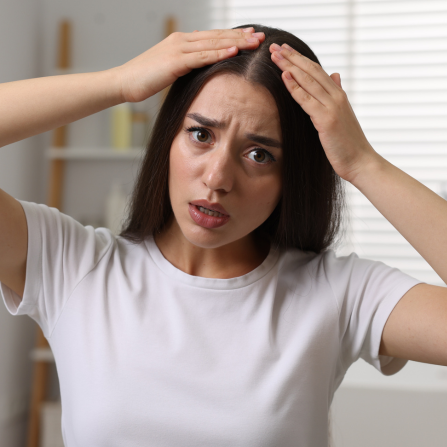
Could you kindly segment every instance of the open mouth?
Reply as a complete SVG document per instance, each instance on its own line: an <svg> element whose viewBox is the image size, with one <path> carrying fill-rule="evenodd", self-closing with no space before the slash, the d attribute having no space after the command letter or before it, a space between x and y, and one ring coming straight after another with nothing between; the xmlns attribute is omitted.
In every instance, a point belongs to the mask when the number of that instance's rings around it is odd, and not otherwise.
<svg viewBox="0 0 447 447"><path fill-rule="evenodd" d="M216 228L221 226L228 222L230 216L222 214L216 211L210 210L206 208L200 206L189 204L189 212L193 220L199 225L206 228Z"/></svg>
<svg viewBox="0 0 447 447"><path fill-rule="evenodd" d="M217 217L223 217L227 215L225 215L217 211L200 206L195 205L199 211L210 216Z"/></svg>

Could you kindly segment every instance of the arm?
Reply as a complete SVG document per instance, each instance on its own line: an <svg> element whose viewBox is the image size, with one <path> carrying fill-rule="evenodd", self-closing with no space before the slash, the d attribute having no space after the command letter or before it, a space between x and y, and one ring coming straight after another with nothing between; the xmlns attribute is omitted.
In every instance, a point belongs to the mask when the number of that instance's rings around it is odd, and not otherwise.
<svg viewBox="0 0 447 447"><path fill-rule="evenodd" d="M340 76L337 72L330 76L317 64L286 45L271 44L272 59L283 71L282 77L286 87L293 97L310 117L317 131L327 158L338 175L358 188L384 216L423 257L443 280L447 283L447 202L422 184L393 165L376 153L367 140L350 105L346 94L341 87ZM409 290L400 300L391 313L383 330L379 354L427 363L447 366L447 288L426 284L418 284Z"/></svg>
<svg viewBox="0 0 447 447"><path fill-rule="evenodd" d="M4 146L67 124L123 102L121 93L120 80L116 68L98 72L53 76L16 81L0 84L0 147Z"/></svg>
<svg viewBox="0 0 447 447"><path fill-rule="evenodd" d="M447 201L419 182L377 154L350 182L361 191L380 212L418 252L430 265L446 284L447 282L447 264L446 260L447 240Z"/></svg>
<svg viewBox="0 0 447 447"><path fill-rule="evenodd" d="M447 263L445 259L447 244L447 201L413 178L383 158L378 156L363 168L351 182L357 188L362 192L381 213L419 253L430 265L446 284L447 282ZM447 366L447 288L425 284L418 284L407 292L395 307L389 317L383 331L379 354L423 362Z"/></svg>

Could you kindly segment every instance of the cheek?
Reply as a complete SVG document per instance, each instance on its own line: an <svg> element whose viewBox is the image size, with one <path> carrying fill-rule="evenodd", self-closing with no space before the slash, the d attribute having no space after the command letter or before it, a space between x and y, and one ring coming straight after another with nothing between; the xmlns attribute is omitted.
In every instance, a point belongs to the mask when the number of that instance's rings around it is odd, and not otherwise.
<svg viewBox="0 0 447 447"><path fill-rule="evenodd" d="M182 191L187 191L191 184L192 179L196 177L196 172L197 167L196 165L188 154L187 149L181 142L174 142L171 148L169 162L169 181L171 193L179 193Z"/></svg>
<svg viewBox="0 0 447 447"><path fill-rule="evenodd" d="M247 209L250 209L254 215L253 217L267 216L271 214L280 199L282 190L281 179L275 176L268 181L261 182L260 184L249 189L246 197Z"/></svg>

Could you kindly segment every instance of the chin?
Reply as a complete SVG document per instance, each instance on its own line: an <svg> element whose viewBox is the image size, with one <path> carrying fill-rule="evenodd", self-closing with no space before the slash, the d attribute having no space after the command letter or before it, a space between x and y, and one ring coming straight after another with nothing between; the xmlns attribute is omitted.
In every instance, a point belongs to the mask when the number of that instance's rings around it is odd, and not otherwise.
<svg viewBox="0 0 447 447"><path fill-rule="evenodd" d="M209 229L197 226L191 231L182 232L184 237L192 244L202 248L208 248L208 249L221 247L236 240L236 238L232 238L228 236L227 232L222 231L218 232L219 229Z"/></svg>

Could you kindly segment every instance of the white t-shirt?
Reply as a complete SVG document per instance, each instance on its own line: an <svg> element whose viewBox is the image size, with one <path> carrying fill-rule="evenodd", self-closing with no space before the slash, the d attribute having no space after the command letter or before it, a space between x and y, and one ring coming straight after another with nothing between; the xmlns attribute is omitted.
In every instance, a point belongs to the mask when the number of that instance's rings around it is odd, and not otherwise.
<svg viewBox="0 0 447 447"><path fill-rule="evenodd" d="M0 292L9 311L14 315L27 314L39 324L49 342L55 357L61 390L63 435L66 447L326 447L328 442L328 413L334 394L350 365L361 357L385 375L394 374L405 365L406 360L378 355L382 331L389 314L402 296L420 281L381 262L359 258L356 254L337 258L331 249L319 255L294 249L272 250L262 264L248 274L230 279L217 279L192 276L178 269L165 259L152 238L135 245L103 228L85 227L72 218L44 205L20 201L26 213L29 235L26 282L23 300L4 284L0 284Z"/></svg>

